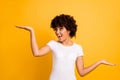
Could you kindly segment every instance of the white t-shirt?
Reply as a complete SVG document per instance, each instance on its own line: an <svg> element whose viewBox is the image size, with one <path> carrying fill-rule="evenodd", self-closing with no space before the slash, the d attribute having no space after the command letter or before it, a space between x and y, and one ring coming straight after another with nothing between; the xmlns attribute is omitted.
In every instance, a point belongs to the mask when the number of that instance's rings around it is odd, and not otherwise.
<svg viewBox="0 0 120 80"><path fill-rule="evenodd" d="M65 46L62 44L56 41L52 40L46 45L50 46L50 47L52 50L53 63L52 67L52 71L50 76L50 80L76 80L74 68L75 66L75 62L78 56L83 56L83 54L82 47L79 45L75 43L71 46Z"/></svg>

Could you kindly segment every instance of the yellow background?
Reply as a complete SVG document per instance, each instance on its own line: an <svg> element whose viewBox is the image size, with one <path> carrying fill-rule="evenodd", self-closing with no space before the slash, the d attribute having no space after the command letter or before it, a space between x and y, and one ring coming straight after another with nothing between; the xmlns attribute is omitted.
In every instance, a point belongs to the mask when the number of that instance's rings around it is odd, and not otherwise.
<svg viewBox="0 0 120 80"><path fill-rule="evenodd" d="M31 26L34 28L37 40L39 47L45 45L48 41L52 39L56 39L54 33L50 27L50 25L51 19L57 15L62 14L62 13L72 15L76 19L78 26L77 37L72 40L76 42L83 46L84 54L85 54L84 58L85 66L88 66L101 59L106 59L106 60L116 64L118 65L114 67L104 65L100 65L99 67L89 74L83 77L80 77L76 71L77 79L80 80L120 80L120 4L119 6L120 2L119 0L1 0L0 5L0 80L48 80L52 65L52 58L51 53L47 54L46 56L40 57L34 57L32 54L30 46L30 38L29 33L30 32L16 28L15 29L15 25L26 25Z"/></svg>

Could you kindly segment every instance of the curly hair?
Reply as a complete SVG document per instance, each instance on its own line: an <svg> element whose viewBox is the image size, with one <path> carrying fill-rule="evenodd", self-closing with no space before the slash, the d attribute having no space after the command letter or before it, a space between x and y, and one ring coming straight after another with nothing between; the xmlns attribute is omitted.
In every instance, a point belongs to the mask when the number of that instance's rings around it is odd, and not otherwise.
<svg viewBox="0 0 120 80"><path fill-rule="evenodd" d="M56 27L63 27L64 26L69 32L70 30L70 34L69 34L71 38L75 36L76 36L77 26L76 22L73 17L73 16L62 14L58 16L56 16L56 17L52 19L51 24L51 28L56 29Z"/></svg>

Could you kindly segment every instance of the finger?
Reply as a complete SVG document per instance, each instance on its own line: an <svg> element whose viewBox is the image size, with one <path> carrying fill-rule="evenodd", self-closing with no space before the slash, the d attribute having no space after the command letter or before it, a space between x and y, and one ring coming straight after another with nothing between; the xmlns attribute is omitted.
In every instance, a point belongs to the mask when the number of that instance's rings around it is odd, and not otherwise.
<svg viewBox="0 0 120 80"><path fill-rule="evenodd" d="M23 28L24 29L26 27L22 26L15 26L18 28Z"/></svg>
<svg viewBox="0 0 120 80"><path fill-rule="evenodd" d="M116 64L109 64L112 66L116 66Z"/></svg>
<svg viewBox="0 0 120 80"><path fill-rule="evenodd" d="M22 26L17 26L15 27L20 28Z"/></svg>
<svg viewBox="0 0 120 80"><path fill-rule="evenodd" d="M113 66L117 65L116 64L110 63L108 61L108 65Z"/></svg>

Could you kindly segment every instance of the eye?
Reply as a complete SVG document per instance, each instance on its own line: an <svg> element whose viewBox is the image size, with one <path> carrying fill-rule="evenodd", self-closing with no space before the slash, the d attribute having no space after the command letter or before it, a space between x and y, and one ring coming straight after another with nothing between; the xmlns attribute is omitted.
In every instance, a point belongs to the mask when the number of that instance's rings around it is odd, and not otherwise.
<svg viewBox="0 0 120 80"><path fill-rule="evenodd" d="M52 29L55 31L58 29L56 28Z"/></svg>
<svg viewBox="0 0 120 80"><path fill-rule="evenodd" d="M63 27L58 28L61 30L63 30Z"/></svg>

